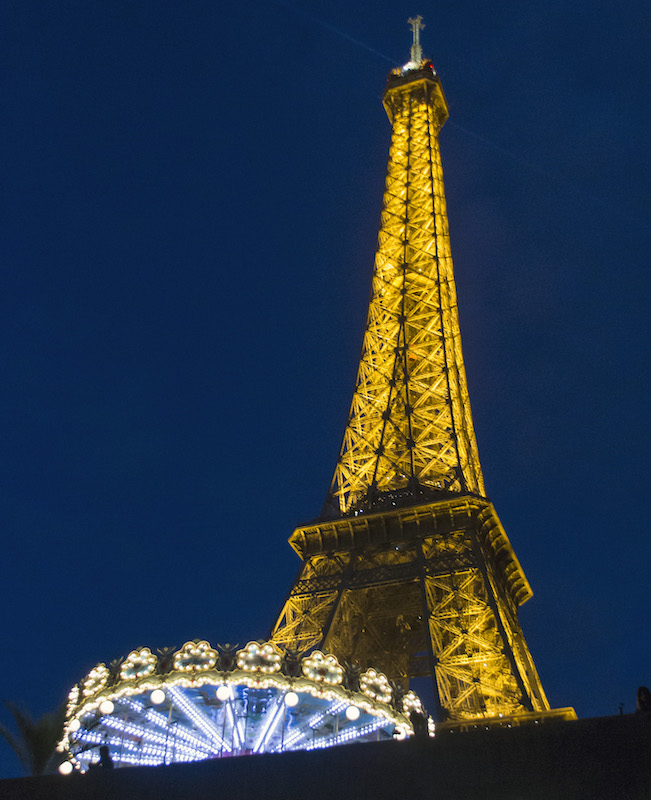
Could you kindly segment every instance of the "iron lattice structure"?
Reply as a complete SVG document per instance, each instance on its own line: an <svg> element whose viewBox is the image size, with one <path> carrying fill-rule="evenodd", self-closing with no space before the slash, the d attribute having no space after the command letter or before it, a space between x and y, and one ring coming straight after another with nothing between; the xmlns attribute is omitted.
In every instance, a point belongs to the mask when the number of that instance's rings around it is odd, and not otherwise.
<svg viewBox="0 0 651 800"><path fill-rule="evenodd" d="M413 677L432 676L440 721L544 713L550 709L518 621L517 608L532 592L492 505L486 497L471 414L461 344L438 136L449 112L441 84L429 61L422 60L417 36L420 18L411 21L415 33L411 62L390 74L383 100L393 129L367 327L353 400L328 500L320 519L296 530L289 541L304 562L271 634L280 646L302 653L317 647L364 666L372 663L405 688Z"/></svg>
<svg viewBox="0 0 651 800"><path fill-rule="evenodd" d="M447 117L447 108L439 80L427 68L405 77L392 76L383 101L393 126L379 240L366 330L353 400L330 493L342 514L380 492L421 485L439 489L485 494L473 425L462 353L438 137L438 132Z"/></svg>

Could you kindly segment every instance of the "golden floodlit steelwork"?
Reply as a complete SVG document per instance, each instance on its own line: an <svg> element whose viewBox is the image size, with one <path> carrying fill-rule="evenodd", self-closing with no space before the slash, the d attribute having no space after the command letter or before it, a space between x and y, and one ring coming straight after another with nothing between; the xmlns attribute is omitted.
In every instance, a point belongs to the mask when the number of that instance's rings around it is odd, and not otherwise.
<svg viewBox="0 0 651 800"><path fill-rule="evenodd" d="M329 496L320 519L296 529L289 541L304 562L271 634L274 643L302 654L316 647L365 668L373 664L406 689L411 678L432 676L439 721L519 716L538 721L551 711L518 621L517 608L533 594L485 490L474 432L462 352L438 135L449 114L441 83L429 60L423 60L419 39L421 17L409 21L414 35L410 62L390 74L383 101L393 127L380 231L364 343L351 408Z"/></svg>

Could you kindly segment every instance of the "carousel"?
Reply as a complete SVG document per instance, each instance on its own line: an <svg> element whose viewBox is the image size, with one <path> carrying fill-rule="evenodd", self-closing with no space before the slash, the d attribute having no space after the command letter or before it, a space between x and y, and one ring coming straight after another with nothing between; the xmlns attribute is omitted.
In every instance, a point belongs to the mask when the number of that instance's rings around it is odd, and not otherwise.
<svg viewBox="0 0 651 800"><path fill-rule="evenodd" d="M159 765L244 755L324 748L351 743L405 738L412 735L414 715L425 720L420 700L412 691L404 693L390 684L385 675L371 668L363 672L350 665L341 665L334 655L314 651L301 658L282 653L273 642L251 642L240 650L228 645L213 648L207 641L191 641L177 650L167 649L154 654L148 647L134 650L125 659L95 666L70 692L63 738L58 748L66 757L59 770L64 774L105 766Z"/></svg>

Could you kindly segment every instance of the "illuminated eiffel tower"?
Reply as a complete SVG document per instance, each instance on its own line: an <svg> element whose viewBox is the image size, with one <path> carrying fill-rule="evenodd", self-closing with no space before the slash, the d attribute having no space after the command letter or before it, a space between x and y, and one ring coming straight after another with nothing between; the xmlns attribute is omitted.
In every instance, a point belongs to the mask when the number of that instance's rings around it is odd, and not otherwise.
<svg viewBox="0 0 651 800"><path fill-rule="evenodd" d="M410 62L390 73L383 101L393 127L370 306L355 390L330 493L320 519L296 529L288 541L304 561L271 634L277 645L302 653L315 647L366 667L371 664L405 687L415 677L432 676L439 721L522 715L544 716L549 706L517 617L517 607L531 597L532 591L491 503L486 497L473 426L462 352L438 136L449 114L441 83L430 61L423 59L419 38L422 20L409 19L413 34Z"/></svg>

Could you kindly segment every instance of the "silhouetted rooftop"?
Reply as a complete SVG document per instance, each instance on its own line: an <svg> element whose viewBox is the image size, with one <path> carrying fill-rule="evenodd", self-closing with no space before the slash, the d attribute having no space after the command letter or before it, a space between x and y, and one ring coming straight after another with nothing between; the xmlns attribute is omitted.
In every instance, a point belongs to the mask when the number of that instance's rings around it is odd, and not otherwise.
<svg viewBox="0 0 651 800"><path fill-rule="evenodd" d="M160 767L136 767L79 775L16 779L0 781L1 800L191 800L211 800L225 797L234 800L262 797L266 800L293 800L299 796L311 800L346 798L350 800L397 800L433 797L439 800L546 800L553 798L576 800L649 800L651 785L651 717L644 713L503 729L446 732L432 739L352 745L318 751L242 757Z"/></svg>

